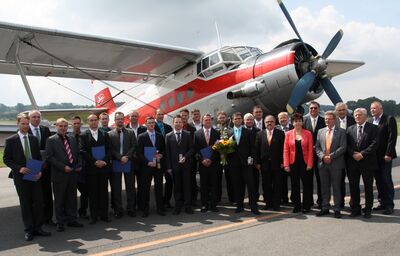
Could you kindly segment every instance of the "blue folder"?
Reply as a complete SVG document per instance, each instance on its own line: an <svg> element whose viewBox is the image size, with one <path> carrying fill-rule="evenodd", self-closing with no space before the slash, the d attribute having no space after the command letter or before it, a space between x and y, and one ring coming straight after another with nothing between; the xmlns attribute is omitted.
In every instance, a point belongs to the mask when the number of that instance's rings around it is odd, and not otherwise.
<svg viewBox="0 0 400 256"><path fill-rule="evenodd" d="M24 180L33 181L37 181L34 176L38 174L42 169L43 163L43 161L32 159L27 162L26 167L31 170L30 171L29 173L24 175L23 178Z"/></svg>
<svg viewBox="0 0 400 256"><path fill-rule="evenodd" d="M156 147L144 147L144 155L148 161L148 162L152 162L157 150L156 151Z"/></svg>
<svg viewBox="0 0 400 256"><path fill-rule="evenodd" d="M200 150L200 152L203 158L206 159L210 159L212 155L212 150L211 146L207 146L209 147L206 147Z"/></svg>
<svg viewBox="0 0 400 256"><path fill-rule="evenodd" d="M131 161L126 162L128 163L123 164L119 161L117 160L113 160L112 163L112 168L113 172L123 172L127 173L130 172L131 168Z"/></svg>
<svg viewBox="0 0 400 256"><path fill-rule="evenodd" d="M97 160L104 160L105 156L105 147L103 146L99 146L95 147L92 147L92 154L93 158L95 158Z"/></svg>

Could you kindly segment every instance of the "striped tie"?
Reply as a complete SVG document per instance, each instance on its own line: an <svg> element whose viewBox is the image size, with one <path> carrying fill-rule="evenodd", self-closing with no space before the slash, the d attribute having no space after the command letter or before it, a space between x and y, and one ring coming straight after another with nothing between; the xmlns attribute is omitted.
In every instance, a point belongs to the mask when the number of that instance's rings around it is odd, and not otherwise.
<svg viewBox="0 0 400 256"><path fill-rule="evenodd" d="M68 142L67 137L64 137L64 143L65 149L67 153L69 162L71 164L73 163L73 159L71 149Z"/></svg>

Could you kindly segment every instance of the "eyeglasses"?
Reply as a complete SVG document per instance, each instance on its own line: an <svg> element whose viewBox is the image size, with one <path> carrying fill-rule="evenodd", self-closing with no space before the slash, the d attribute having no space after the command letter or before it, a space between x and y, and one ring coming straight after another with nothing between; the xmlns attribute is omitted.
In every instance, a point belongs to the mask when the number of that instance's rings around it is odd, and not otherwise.
<svg viewBox="0 0 400 256"><path fill-rule="evenodd" d="M316 107L310 107L310 109L319 109Z"/></svg>

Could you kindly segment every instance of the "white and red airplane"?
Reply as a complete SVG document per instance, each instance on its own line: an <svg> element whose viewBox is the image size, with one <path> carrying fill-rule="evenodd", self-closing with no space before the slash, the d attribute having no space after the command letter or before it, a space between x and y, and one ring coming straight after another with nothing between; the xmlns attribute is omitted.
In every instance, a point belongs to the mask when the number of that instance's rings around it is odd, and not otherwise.
<svg viewBox="0 0 400 256"><path fill-rule="evenodd" d="M226 46L206 54L197 50L159 44L136 41L131 41L66 32L0 22L0 74L20 74L33 106L37 106L25 76L50 76L85 79L102 81L107 86L95 95L96 107L109 113L111 121L116 110L126 114L135 108L141 115L141 123L147 115L153 115L156 109L162 109L168 114L173 114L184 108L192 109L197 108L203 113L214 113L219 110L225 110L228 114L238 111L247 111L255 104L259 105L268 113L277 113L286 109L290 112L295 111L301 104L319 98L325 91L333 103L342 101L330 80L333 77L361 66L365 62L355 61L330 60L326 59L335 49L344 34L340 29L329 43L323 54L319 55L311 45L304 43L283 3L278 0L279 5L298 37L280 44L271 51L264 53L256 47L240 46ZM106 81L112 81L142 83L140 95L131 95L126 91L118 92L127 94L132 98L117 109L108 87L114 87Z"/></svg>

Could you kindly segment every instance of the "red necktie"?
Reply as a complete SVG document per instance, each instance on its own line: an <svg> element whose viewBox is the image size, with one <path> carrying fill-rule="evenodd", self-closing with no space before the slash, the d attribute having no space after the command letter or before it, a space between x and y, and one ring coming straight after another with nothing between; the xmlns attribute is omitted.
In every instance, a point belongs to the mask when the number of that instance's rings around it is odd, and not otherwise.
<svg viewBox="0 0 400 256"><path fill-rule="evenodd" d="M209 143L210 138L209 134L209 130L207 128L205 131L205 135L207 146Z"/></svg>
<svg viewBox="0 0 400 256"><path fill-rule="evenodd" d="M65 149L67 153L69 162L71 164L73 163L73 159L71 150L68 142L67 137L64 137L64 143Z"/></svg>

